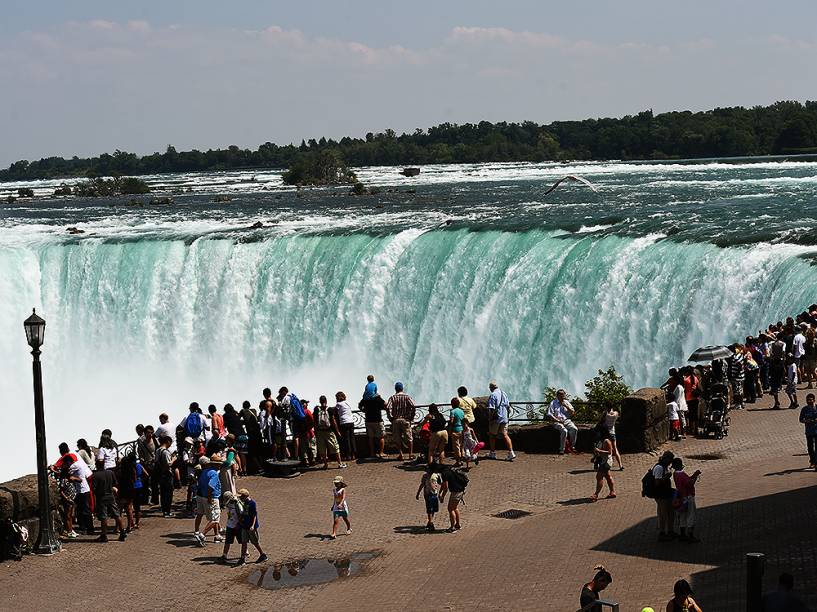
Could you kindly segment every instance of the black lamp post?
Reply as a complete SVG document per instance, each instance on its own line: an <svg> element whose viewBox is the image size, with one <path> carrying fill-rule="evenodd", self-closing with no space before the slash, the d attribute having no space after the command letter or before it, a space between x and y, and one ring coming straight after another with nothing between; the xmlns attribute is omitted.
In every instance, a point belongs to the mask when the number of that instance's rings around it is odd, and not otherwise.
<svg viewBox="0 0 817 612"><path fill-rule="evenodd" d="M42 385L42 372L40 358L40 347L43 342L45 327L45 320L38 316L34 309L32 315L24 321L27 342L32 349L35 416L35 430L37 450L38 489L39 497L39 530L34 552L38 554L52 554L58 552L61 548L61 544L55 535L52 519L47 468L46 445Z"/></svg>

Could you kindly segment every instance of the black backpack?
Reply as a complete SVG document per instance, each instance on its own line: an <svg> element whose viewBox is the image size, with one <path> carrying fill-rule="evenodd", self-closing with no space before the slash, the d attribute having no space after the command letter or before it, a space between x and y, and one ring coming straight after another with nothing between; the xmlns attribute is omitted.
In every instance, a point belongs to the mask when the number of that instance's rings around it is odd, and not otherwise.
<svg viewBox="0 0 817 612"><path fill-rule="evenodd" d="M467 474L462 471L450 468L449 469L449 478L448 476L449 489L453 492L459 493L464 492L469 483L469 478Z"/></svg>
<svg viewBox="0 0 817 612"><path fill-rule="evenodd" d="M655 478L653 474L654 465L653 467L649 469L643 477L641 481L642 487L642 492L641 490L642 497L655 498L656 491L656 487Z"/></svg>

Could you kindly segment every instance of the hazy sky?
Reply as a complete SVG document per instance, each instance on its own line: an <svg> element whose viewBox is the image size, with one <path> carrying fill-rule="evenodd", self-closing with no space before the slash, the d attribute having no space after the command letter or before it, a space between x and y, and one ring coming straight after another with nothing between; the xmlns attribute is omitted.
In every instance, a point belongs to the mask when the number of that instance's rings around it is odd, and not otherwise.
<svg viewBox="0 0 817 612"><path fill-rule="evenodd" d="M173 144L180 149L296 142L309 137L355 135L392 128L399 132L446 121L553 120L630 114L643 110L708 109L716 106L765 104L782 99L817 99L817 2L806 0L773 2L707 0L670 3L651 1L441 0L305 0L282 2L254 0L143 0L136 2L41 0L3 0L0 21L0 165L50 155L89 155L117 149L148 153Z"/></svg>

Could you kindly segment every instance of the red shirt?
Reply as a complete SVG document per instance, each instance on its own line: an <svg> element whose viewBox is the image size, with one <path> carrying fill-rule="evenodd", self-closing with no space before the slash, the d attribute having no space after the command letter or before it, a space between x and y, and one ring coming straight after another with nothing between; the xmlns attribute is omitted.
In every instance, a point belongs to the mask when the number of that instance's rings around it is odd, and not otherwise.
<svg viewBox="0 0 817 612"><path fill-rule="evenodd" d="M685 399L687 402L696 400L696 398L693 392L695 388L697 388L699 382L697 377L693 375L683 377L683 382L685 393Z"/></svg>
<svg viewBox="0 0 817 612"><path fill-rule="evenodd" d="M212 426L214 431L217 435L217 437L221 438L225 437L225 428L223 419L222 415L216 413L212 415Z"/></svg>
<svg viewBox="0 0 817 612"><path fill-rule="evenodd" d="M695 497L695 485L693 479L683 471L675 471L673 475L674 482L679 495L682 498L690 497Z"/></svg>
<svg viewBox="0 0 817 612"><path fill-rule="evenodd" d="M77 456L73 453L69 452L62 456L61 456L59 460L54 464L55 470L61 470L63 465L63 461L66 456L71 457L75 463L78 459Z"/></svg>

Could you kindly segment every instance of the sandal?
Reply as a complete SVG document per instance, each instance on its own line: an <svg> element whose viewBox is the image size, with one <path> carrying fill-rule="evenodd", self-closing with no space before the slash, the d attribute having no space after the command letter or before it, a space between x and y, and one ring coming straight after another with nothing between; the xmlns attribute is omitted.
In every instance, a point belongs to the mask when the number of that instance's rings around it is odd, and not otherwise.
<svg viewBox="0 0 817 612"><path fill-rule="evenodd" d="M598 500L598 496L594 494L589 497L591 503L594 502L596 502Z"/></svg>
<svg viewBox="0 0 817 612"><path fill-rule="evenodd" d="M618 496L614 493L610 493L607 497L607 499L614 499Z"/></svg>

